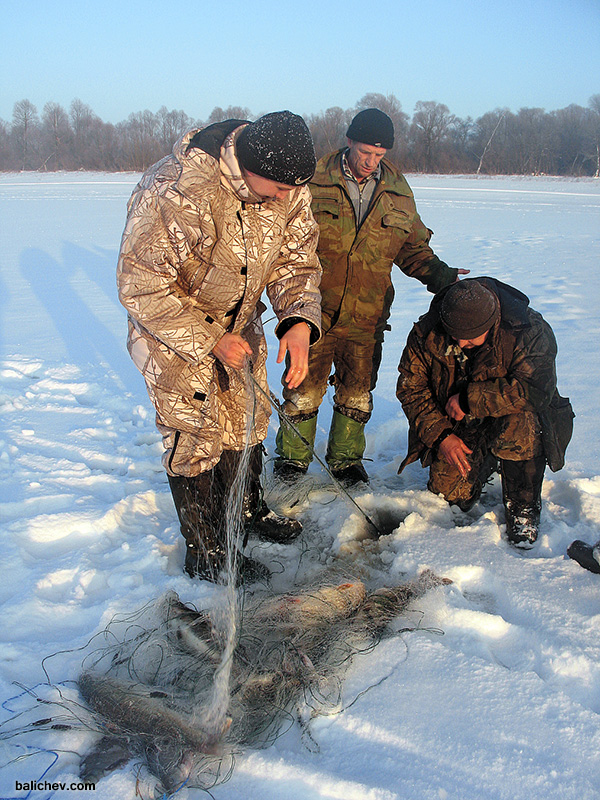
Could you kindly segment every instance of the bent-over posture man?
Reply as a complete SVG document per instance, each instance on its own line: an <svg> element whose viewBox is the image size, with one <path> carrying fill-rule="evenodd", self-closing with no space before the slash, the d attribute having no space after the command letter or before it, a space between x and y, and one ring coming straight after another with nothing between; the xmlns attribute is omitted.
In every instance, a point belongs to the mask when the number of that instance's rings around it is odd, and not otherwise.
<svg viewBox="0 0 600 800"><path fill-rule="evenodd" d="M423 466L429 468L428 489L467 512L478 500L484 483L496 469L501 475L508 541L526 549L537 540L541 506L541 492L546 462L554 471L563 467L565 450L571 435L573 414L569 401L557 395L555 363L557 348L554 334L541 315L530 307L528 298L518 290L492 278L470 278L446 288L435 296L427 313L413 327L400 361L397 396L409 421L409 451L398 472L419 457Z"/></svg>

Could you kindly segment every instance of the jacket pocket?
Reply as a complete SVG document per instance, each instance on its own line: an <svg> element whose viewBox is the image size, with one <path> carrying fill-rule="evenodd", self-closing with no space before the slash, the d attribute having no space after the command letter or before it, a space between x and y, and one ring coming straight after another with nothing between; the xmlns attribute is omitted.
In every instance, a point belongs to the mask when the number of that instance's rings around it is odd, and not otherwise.
<svg viewBox="0 0 600 800"><path fill-rule="evenodd" d="M397 228L407 234L412 230L412 220L411 215L407 212L399 210L393 210L386 213L382 216L382 226L385 228Z"/></svg>
<svg viewBox="0 0 600 800"><path fill-rule="evenodd" d="M182 264L179 270L181 283L186 287L189 294L193 295L197 292L204 281L212 263L197 254L193 254L186 262Z"/></svg>
<svg viewBox="0 0 600 800"><path fill-rule="evenodd" d="M333 198L319 198L317 199L313 198L311 209L313 214L318 221L319 215L325 215L337 219L340 215L340 205L339 201Z"/></svg>

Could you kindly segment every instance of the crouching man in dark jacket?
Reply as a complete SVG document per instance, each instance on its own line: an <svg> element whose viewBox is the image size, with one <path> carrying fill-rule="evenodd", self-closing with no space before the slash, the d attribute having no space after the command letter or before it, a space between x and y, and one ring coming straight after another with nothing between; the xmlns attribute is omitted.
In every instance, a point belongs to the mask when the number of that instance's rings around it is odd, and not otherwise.
<svg viewBox="0 0 600 800"><path fill-rule="evenodd" d="M477 501L485 482L495 470L501 473L508 541L521 548L530 548L537 539L541 507L541 492L546 462L555 471L563 466L565 450L571 435L573 414L570 403L557 393L555 362L557 347L554 333L539 313L530 308L528 298L516 289L491 278L471 278L445 288L434 297L429 310L412 328L400 363L397 396L410 423L408 454L398 472L418 458L430 471L428 489L467 512Z"/></svg>

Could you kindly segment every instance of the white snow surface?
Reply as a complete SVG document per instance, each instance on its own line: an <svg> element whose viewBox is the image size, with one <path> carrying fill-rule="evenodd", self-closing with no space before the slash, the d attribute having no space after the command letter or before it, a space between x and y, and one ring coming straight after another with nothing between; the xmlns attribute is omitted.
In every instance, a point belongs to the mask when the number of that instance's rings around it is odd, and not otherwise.
<svg viewBox="0 0 600 800"><path fill-rule="evenodd" d="M286 592L305 580L330 581L341 575L362 578L370 588L402 582L427 567L454 581L420 599L396 626L397 632L354 660L346 675L341 710L312 721L313 748L306 747L298 725L290 727L270 748L239 754L231 780L210 790L215 799L260 800L590 800L600 793L600 579L565 557L572 539L600 540L600 389L600 288L600 180L582 179L408 175L423 221L434 230L433 248L449 264L501 279L521 289L552 326L558 341L559 390L571 399L578 417L564 470L545 474L540 541L525 554L506 543L499 478L469 514L458 512L426 490L427 472L415 463L400 476L395 473L406 449L407 424L395 395L397 364L411 324L427 309L431 297L421 285L395 270L396 295L367 434L370 486L352 493L365 512L392 521L393 532L375 541L360 514L338 493L315 461L295 498L275 493L266 465L271 502L296 514L306 527L301 541L286 547L251 543L253 554L276 570L272 588ZM200 608L211 604L219 588L183 575L183 544L161 460L161 443L142 379L125 350L126 318L116 296L115 268L128 197L139 176L132 174L24 174L0 174L0 404L3 422L0 434L2 580L0 584L0 731L19 726L19 712L36 703L26 689L45 696L47 679L71 693L81 665L81 649L117 614L129 614L171 588ZM16 789L27 782L77 782L79 758L96 740L90 732L34 731L0 742L0 798L94 797L98 800L135 799L137 769L131 763L98 782L95 792ZM279 394L282 368L277 364L273 322L266 313L271 388ZM324 454L332 401L328 394L319 415L317 453ZM271 458L278 421L274 416L266 445ZM199 790L181 789L182 800L209 796Z"/></svg>

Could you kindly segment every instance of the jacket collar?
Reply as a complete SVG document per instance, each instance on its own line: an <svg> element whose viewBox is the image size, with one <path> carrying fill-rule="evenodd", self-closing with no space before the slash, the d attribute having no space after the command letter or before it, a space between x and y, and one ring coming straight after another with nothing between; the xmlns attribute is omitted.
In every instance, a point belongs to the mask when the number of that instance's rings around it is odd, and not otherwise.
<svg viewBox="0 0 600 800"><path fill-rule="evenodd" d="M220 183L230 190L239 200L256 203L260 201L243 180L240 166L235 153L235 140L247 122L238 120L228 120L200 130L194 129L183 135L173 148L173 157L179 168L179 175L175 182L178 191L198 205L208 190L213 189Z"/></svg>
<svg viewBox="0 0 600 800"><path fill-rule="evenodd" d="M345 191L345 183L342 166L342 154L346 152L347 148L343 148L319 159L318 165L310 185L326 187L331 186L338 186ZM404 177L394 165L385 158L380 161L381 175L376 191L377 195L381 191L391 192L403 196L412 197L412 193Z"/></svg>
<svg viewBox="0 0 600 800"><path fill-rule="evenodd" d="M234 129L225 139L222 144L220 149L219 164L221 175L221 182L227 187L231 189L240 200L252 203L259 203L264 200L257 196L250 188L244 179L241 167L237 157L235 145L237 138L245 126L243 125Z"/></svg>

